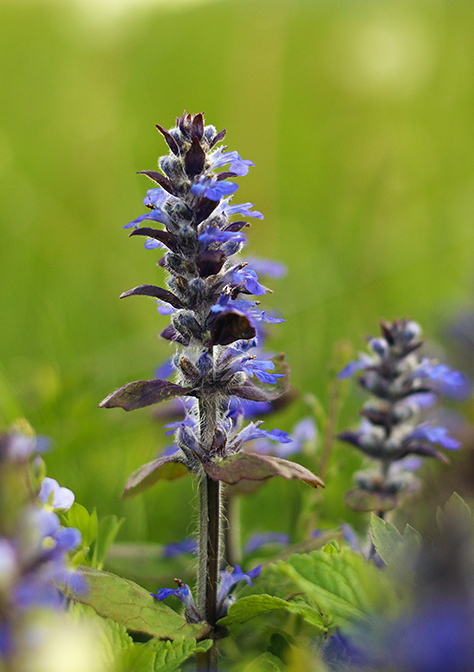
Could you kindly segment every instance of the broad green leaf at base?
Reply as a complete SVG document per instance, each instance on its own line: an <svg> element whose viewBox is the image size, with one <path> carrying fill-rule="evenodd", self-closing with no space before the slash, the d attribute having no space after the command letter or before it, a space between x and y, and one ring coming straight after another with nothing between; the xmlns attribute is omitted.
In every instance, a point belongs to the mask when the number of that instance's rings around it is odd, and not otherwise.
<svg viewBox="0 0 474 672"><path fill-rule="evenodd" d="M111 619L124 626L128 631L143 633L161 639L173 639L187 637L202 639L209 631L209 627L205 622L195 624L189 623L167 606L153 598L145 589L131 581L112 574L87 567L81 567L80 572L86 581L89 589L84 595L72 594L73 598L80 603L92 606L99 615Z"/></svg>

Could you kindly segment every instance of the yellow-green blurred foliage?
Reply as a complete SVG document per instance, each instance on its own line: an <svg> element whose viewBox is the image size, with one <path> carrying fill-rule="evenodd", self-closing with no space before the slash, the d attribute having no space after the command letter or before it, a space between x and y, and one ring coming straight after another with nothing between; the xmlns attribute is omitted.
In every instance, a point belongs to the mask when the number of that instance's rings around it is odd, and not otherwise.
<svg viewBox="0 0 474 672"><path fill-rule="evenodd" d="M228 130L227 145L257 164L241 181L236 202L253 201L266 219L252 222L250 253L286 262L289 270L286 280L271 283L275 291L264 304L279 308L288 321L274 331L271 350L286 350L294 384L326 401L329 380L328 365L335 341L346 339L361 347L363 334L377 331L377 319L408 316L420 321L431 336L457 305L469 305L472 283L474 192L474 4L457 0L422 1L226 0L188 4L161 3L109 15L88 2L4 2L0 3L0 141L1 263L0 396L4 423L22 412L40 433L52 436L57 447L48 460L51 474L73 489L83 505L129 517L124 533L130 538L180 539L193 528L190 483L164 484L124 506L117 502L126 477L164 443L163 431L146 410L130 414L96 409L99 400L126 381L149 377L170 351L156 336L166 323L147 300L118 301L119 293L136 285L161 281L155 253L143 249L140 240L130 240L121 227L144 211L141 201L150 183L135 171L155 168L157 157L167 149L153 125L171 126L182 111L205 111L207 122ZM296 497L297 485L273 483L255 497L263 513L260 528L290 524L269 505L281 496ZM342 493L350 481L350 472L331 504L334 517L343 516ZM278 422L286 430L297 411ZM344 420L352 422L355 404Z"/></svg>

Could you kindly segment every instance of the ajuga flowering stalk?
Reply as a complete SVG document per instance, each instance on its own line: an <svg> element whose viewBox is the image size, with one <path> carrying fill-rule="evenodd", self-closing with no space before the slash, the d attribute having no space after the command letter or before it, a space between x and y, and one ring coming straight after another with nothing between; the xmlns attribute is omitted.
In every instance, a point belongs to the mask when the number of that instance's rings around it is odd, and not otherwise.
<svg viewBox="0 0 474 672"><path fill-rule="evenodd" d="M172 322L161 331L161 336L177 345L173 361L175 382L161 379L135 381L116 390L101 403L101 407L121 407L129 411L177 397L183 398L187 416L174 427L177 450L145 465L132 475L126 486L125 496L135 495L161 478L178 478L188 471L198 476L200 491L199 569L197 603L193 607L193 618L204 619L213 627L226 606L220 592L222 483L232 484L244 480L264 480L273 476L302 480L314 487L323 483L304 467L273 456L246 453L241 449L247 441L262 437L283 443L291 441L286 433L278 429L263 430L258 420L243 427L244 413L234 399L268 402L286 390L282 358L262 360L252 353L252 349L257 346L259 322L278 322L259 308L257 299L268 292L251 264L238 261L237 256L246 243L247 222L236 217L264 219L251 203L233 204L230 200L239 187L232 179L247 174L253 163L219 145L226 133L204 123L203 114L183 114L170 131L158 126L171 152L159 160L160 171L142 171L157 185L148 191L143 204L150 210L126 226L132 229L130 236L145 236L145 248L165 251L157 263L167 271L167 288L143 284L124 293L122 297L143 295L155 298L161 315L170 315ZM216 666L214 650L206 664L210 670ZM271 392L263 386L272 385Z"/></svg>
<svg viewBox="0 0 474 672"><path fill-rule="evenodd" d="M347 365L339 375L340 379L348 377L359 371L364 372L357 382L373 396L361 410L362 422L357 430L348 430L341 433L338 438L354 446L378 463L378 468L359 472L356 476L357 488L346 495L346 503L357 510L374 510L380 514L395 507L401 494L419 486L412 472L420 466L422 457L430 457L448 461L437 445L449 451L458 449L460 445L456 439L450 437L447 428L420 421L421 410L434 404L439 393L460 398L469 391L469 383L463 375L447 366L420 356L419 351L423 344L420 338L421 330L417 323L407 320L395 320L391 323L381 322L381 337L369 339L370 355L362 354L359 359Z"/></svg>

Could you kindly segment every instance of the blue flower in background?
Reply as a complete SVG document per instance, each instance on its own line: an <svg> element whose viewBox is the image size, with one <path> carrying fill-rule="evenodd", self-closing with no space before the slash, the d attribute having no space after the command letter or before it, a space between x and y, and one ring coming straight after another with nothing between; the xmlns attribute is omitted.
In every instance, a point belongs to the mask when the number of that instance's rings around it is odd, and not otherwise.
<svg viewBox="0 0 474 672"><path fill-rule="evenodd" d="M60 486L56 480L47 477L43 480L38 497L43 503L49 505L54 510L68 511L74 503L75 498L74 494L70 489Z"/></svg>
<svg viewBox="0 0 474 672"><path fill-rule="evenodd" d="M445 427L439 426L432 426L428 424L424 424L419 426L412 432L408 436L406 440L408 441L417 440L426 440L432 443L436 443L449 450L456 450L461 447L461 443L448 435L448 431Z"/></svg>
<svg viewBox="0 0 474 672"><path fill-rule="evenodd" d="M464 399L469 397L472 391L472 385L468 378L458 371L452 369L446 365L433 362L427 359L423 359L419 367L413 374L419 378L427 378L435 384L435 390L445 395L460 399Z"/></svg>
<svg viewBox="0 0 474 672"><path fill-rule="evenodd" d="M265 438L259 438L255 445L256 451L263 454L272 454L284 458L301 452L306 444L310 444L315 442L317 438L317 429L314 421L312 417L307 417L297 422L288 436L289 440L284 445L278 446L273 445Z"/></svg>
<svg viewBox="0 0 474 672"><path fill-rule="evenodd" d="M268 532L264 533L258 533L251 536L247 541L245 548L245 554L251 554L265 546L270 545L277 545L286 546L290 544L290 538L288 534L275 532Z"/></svg>
<svg viewBox="0 0 474 672"><path fill-rule="evenodd" d="M380 464L380 468L356 473L357 488L346 496L346 503L356 509L367 510L367 506L374 506L372 510L379 511L384 507L393 508L398 503L398 494L412 492L420 486L411 469L396 466L398 462L404 462L408 456L414 455L447 461L445 455L432 444L437 444L447 450L457 450L462 446L458 440L450 436L447 428L421 422L421 412L434 403L437 394L447 394L461 399L470 387L465 376L449 367L425 358L421 360L418 353L423 343L419 339L421 330L416 323L408 320L396 320L391 323L381 322L382 337L370 339L369 344L372 354L361 354L358 360L350 363L340 372L339 377L344 378L362 372L357 382L374 397L365 404L360 413L364 419L357 430L347 430L339 434L338 438L352 445Z"/></svg>
<svg viewBox="0 0 474 672"><path fill-rule="evenodd" d="M164 546L162 552L164 557L168 559L181 555L189 553L195 554L198 549L198 545L196 539L185 539L179 542L173 542Z"/></svg>

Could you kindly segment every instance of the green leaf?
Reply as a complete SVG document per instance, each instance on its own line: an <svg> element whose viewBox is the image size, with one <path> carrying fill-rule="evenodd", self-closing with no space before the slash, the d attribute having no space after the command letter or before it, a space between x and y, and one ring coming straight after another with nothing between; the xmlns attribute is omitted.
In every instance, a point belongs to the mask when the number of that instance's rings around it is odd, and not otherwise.
<svg viewBox="0 0 474 672"><path fill-rule="evenodd" d="M158 642L155 643L156 655L154 667L155 672L173 672L179 669L180 665L193 655L207 651L212 645L212 640L206 640L199 642L192 639L179 639L181 640Z"/></svg>
<svg viewBox="0 0 474 672"><path fill-rule="evenodd" d="M227 615L219 621L219 625L230 625L236 623L242 623L254 617L264 614L280 610L285 610L288 612L299 615L310 624L317 627L323 631L326 630L321 614L315 609L302 602L291 602L266 594L260 594L243 597L231 605Z"/></svg>
<svg viewBox="0 0 474 672"><path fill-rule="evenodd" d="M84 621L93 628L98 638L98 654L100 662L100 669L109 670L121 670L123 660L128 656L135 646L125 627L110 619L100 617L91 607L84 605L75 603L71 603L69 611L72 617L80 621Z"/></svg>
<svg viewBox="0 0 474 672"><path fill-rule="evenodd" d="M386 611L393 602L394 594L387 577L374 566L366 562L362 556L349 550L332 553L321 551L315 551L309 554L292 555L287 562L280 562L269 569L278 577L287 579L288 584L285 588L290 588L301 594L305 602L316 604L324 620L328 615L338 623L369 618L377 611Z"/></svg>
<svg viewBox="0 0 474 672"><path fill-rule="evenodd" d="M93 566L101 570L107 553L111 545L114 541L125 519L118 520L115 515L110 515L100 520L98 528L98 533L94 549Z"/></svg>
<svg viewBox="0 0 474 672"><path fill-rule="evenodd" d="M167 606L153 598L146 590L133 582L110 573L97 570L87 567L81 567L80 572L86 581L89 589L84 595L72 593L72 597L80 603L92 606L99 615L111 619L124 626L128 631L144 633L160 639L172 639L186 637L203 638L209 631L209 626L205 623L192 624L187 622L179 615Z"/></svg>
<svg viewBox="0 0 474 672"><path fill-rule="evenodd" d="M67 517L68 526L76 528L81 532L82 538L82 547L90 547L92 543L96 540L98 531L98 520L95 508L92 514L89 514L86 508L76 502L75 502L69 511Z"/></svg>
<svg viewBox="0 0 474 672"><path fill-rule="evenodd" d="M145 644L136 644L127 652L122 661L122 669L126 672L155 672L156 648L156 640L151 640Z"/></svg>
<svg viewBox="0 0 474 672"><path fill-rule="evenodd" d="M385 564L389 566L393 560L400 556L400 551L403 546L403 537L394 525L385 521L375 514L371 514L370 532L370 536L374 545L375 549Z"/></svg>
<svg viewBox="0 0 474 672"><path fill-rule="evenodd" d="M110 619L101 617L90 607L73 603L70 609L70 613L79 620L83 619L92 625L98 636L99 641L98 652L101 670L113 670L117 672L171 672L178 669L183 662L196 653L205 651L212 646L212 640L206 640L198 643L195 638L182 638L172 641L161 641L154 639L144 644L134 642L127 632L125 627Z"/></svg>
<svg viewBox="0 0 474 672"><path fill-rule="evenodd" d="M282 672L285 670L285 666L282 660L278 657L269 652L265 652L245 667L244 672Z"/></svg>
<svg viewBox="0 0 474 672"><path fill-rule="evenodd" d="M456 492L454 492L446 504L444 510L438 507L436 517L438 527L441 533L443 532L447 525L455 524L458 528L462 528L468 531L471 529L472 523L472 514L470 508L461 496Z"/></svg>
<svg viewBox="0 0 474 672"><path fill-rule="evenodd" d="M219 621L219 625L227 625L235 623L242 623L256 616L266 613L288 608L289 603L280 598L271 596L267 594L260 594L243 597L231 605L226 616Z"/></svg>
<svg viewBox="0 0 474 672"><path fill-rule="evenodd" d="M407 563L409 563L419 551L421 546L421 537L415 529L407 524L402 535L395 526L372 513L371 520L370 536L376 551L387 566L400 569L400 563L407 569Z"/></svg>

